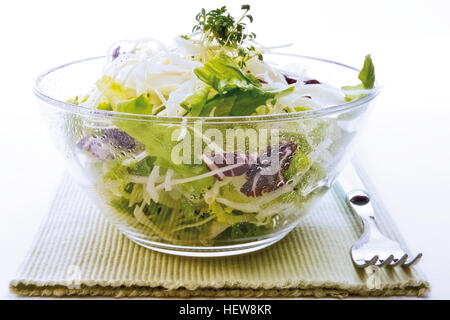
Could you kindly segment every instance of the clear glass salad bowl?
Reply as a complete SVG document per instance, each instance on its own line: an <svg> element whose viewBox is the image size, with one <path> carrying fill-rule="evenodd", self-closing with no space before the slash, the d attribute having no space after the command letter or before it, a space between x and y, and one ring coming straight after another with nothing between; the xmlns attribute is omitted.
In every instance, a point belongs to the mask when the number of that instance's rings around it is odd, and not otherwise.
<svg viewBox="0 0 450 320"><path fill-rule="evenodd" d="M140 245L161 252L191 256L223 256L249 252L263 248L281 239L289 233L330 186L348 160L356 137L379 90L374 90L361 98L344 104L319 109L274 115L235 117L170 117L130 114L92 109L64 102L78 93L88 91L90 84L95 82L104 63L103 56L69 63L53 69L38 77L34 90L45 119L58 148L67 161L70 171L80 185L95 202L103 214L126 236ZM328 60L289 54L266 54L265 58L288 70L293 64L307 66L317 78L335 87L353 83L359 74L357 69Z"/></svg>

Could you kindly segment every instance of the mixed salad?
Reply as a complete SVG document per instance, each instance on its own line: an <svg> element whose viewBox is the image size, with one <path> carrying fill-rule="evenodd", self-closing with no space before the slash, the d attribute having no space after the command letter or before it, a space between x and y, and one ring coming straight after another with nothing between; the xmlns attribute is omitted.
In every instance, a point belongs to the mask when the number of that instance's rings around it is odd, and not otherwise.
<svg viewBox="0 0 450 320"><path fill-rule="evenodd" d="M335 88L303 72L295 73L280 69L263 58L271 49L258 45L255 34L247 32L247 24L253 21L248 5L244 5L242 17L234 19L224 7L210 11L202 10L196 17L196 24L190 34L176 37L172 47L167 47L160 41L149 39L126 41L113 45L108 52L106 65L100 78L88 93L69 101L74 104L102 110L159 117L182 117L179 122L135 121L124 118L113 118L106 127L94 128L75 143L77 147L90 162L97 181L96 186L116 218L157 240L173 243L213 244L255 239L272 232L295 220L303 211L317 189L349 135L334 120L312 119L299 121L257 122L244 126L257 131L279 129L280 135L277 139L270 137L265 145L259 144L253 151L247 142L242 148L221 148L209 137L186 120L192 117L229 117L297 113L343 103L360 98L373 90L375 78L372 60L367 55L359 75L360 85ZM203 146L209 146L200 152L194 147L191 138L199 138ZM222 134L228 129L239 129L239 124L216 126ZM175 156L173 151L182 141L186 142L181 156ZM235 130L238 140L240 134L245 135L245 130ZM179 161L188 155L192 162ZM275 169L269 158L277 160Z"/></svg>

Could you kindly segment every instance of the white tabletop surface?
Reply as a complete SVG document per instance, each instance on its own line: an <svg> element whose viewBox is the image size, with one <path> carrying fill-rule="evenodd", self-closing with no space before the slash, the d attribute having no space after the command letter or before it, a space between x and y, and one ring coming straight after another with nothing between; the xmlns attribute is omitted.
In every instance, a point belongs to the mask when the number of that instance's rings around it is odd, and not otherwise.
<svg viewBox="0 0 450 320"><path fill-rule="evenodd" d="M449 79L450 69L450 23L447 15L450 8L446 1L377 1L375 6L373 1L251 1L255 22L253 28L263 44L282 44L296 41L289 51L332 59L360 67L365 53L372 53L378 80L384 86L357 150L358 155L411 249L424 252L424 257L420 265L432 285L431 298L450 298L450 83ZM150 36L162 39L181 33L189 32L196 12L203 6L214 8L225 1L127 1L52 1L8 2L1 15L2 45L0 52L0 151L0 192L2 221L0 225L0 298L17 298L8 291L8 284L28 248L37 229L48 209L64 169L64 164L54 148L38 112L31 89L33 77L47 68L75 59L102 54L110 43L117 40ZM226 1L231 8L237 9L243 1Z"/></svg>

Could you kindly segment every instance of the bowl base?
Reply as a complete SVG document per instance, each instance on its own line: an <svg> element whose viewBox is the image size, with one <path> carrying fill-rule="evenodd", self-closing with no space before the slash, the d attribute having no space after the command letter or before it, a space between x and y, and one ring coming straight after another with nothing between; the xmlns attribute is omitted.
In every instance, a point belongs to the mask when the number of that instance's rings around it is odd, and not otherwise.
<svg viewBox="0 0 450 320"><path fill-rule="evenodd" d="M219 257L237 255L248 253L260 250L277 242L286 236L292 229L291 227L290 229L275 236L262 240L242 244L225 246L203 247L194 247L170 245L169 244L157 243L143 239L127 232L123 232L128 238L137 244L148 249L168 254L193 257Z"/></svg>

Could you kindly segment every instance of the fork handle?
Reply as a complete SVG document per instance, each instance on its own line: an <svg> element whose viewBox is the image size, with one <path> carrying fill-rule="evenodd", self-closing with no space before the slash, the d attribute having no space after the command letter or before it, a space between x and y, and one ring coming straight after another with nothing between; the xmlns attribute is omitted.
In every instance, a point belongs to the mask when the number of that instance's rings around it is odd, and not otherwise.
<svg viewBox="0 0 450 320"><path fill-rule="evenodd" d="M363 234L361 238L367 239L386 238L380 231L376 221L374 210L371 203L369 195L363 190L356 189L358 190L353 190L347 194L347 200L350 206L357 215L362 219L364 226L364 230Z"/></svg>

